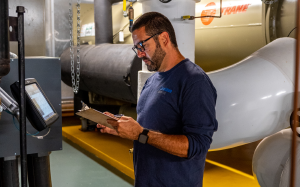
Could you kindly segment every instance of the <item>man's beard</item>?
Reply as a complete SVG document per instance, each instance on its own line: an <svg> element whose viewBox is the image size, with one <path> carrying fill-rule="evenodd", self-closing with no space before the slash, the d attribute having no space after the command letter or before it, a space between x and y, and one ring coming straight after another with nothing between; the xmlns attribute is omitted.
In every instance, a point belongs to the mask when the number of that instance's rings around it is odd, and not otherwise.
<svg viewBox="0 0 300 187"><path fill-rule="evenodd" d="M150 65L147 65L147 69L150 71L158 71L161 65L163 60L166 55L166 52L162 49L160 44L159 41L155 41L156 43L156 49L152 57L151 58L151 59L145 57L141 59L149 60L150 61Z"/></svg>

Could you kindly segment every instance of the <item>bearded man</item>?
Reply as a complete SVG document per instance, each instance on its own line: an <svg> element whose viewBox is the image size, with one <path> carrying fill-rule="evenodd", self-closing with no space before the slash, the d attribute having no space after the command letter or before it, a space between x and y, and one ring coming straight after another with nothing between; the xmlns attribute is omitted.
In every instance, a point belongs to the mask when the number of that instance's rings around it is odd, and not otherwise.
<svg viewBox="0 0 300 187"><path fill-rule="evenodd" d="M201 68L187 59L179 52L174 29L170 21L162 14L155 12L150 12L141 16L134 24L132 28L132 36L134 44L133 50L139 58L143 59L149 71L158 71L146 81L140 96L137 107L137 112L138 116L137 121L127 116L123 116L117 121L107 120L116 130L109 129L99 123L96 127L101 128L101 133L108 133L129 139L134 140L134 160L135 182L135 187L201 187L203 182L203 175L206 155L212 141L213 133L217 130L218 124L216 118L215 108L217 95L215 88L209 78Z"/></svg>

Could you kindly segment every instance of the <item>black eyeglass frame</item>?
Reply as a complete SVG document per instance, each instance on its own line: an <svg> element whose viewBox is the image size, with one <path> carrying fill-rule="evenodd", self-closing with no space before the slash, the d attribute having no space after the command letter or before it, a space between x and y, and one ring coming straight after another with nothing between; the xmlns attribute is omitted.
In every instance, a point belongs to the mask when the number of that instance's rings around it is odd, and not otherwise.
<svg viewBox="0 0 300 187"><path fill-rule="evenodd" d="M141 41L136 45L133 46L132 49L136 54L137 55L139 54L134 50L136 49L140 51L140 52L144 52L145 50L145 46L144 48L143 43L147 42L149 40L155 36L158 35L159 35L163 32L158 32L160 33L157 33L153 35L145 40ZM142 46L140 47L142 48L138 48L138 45Z"/></svg>

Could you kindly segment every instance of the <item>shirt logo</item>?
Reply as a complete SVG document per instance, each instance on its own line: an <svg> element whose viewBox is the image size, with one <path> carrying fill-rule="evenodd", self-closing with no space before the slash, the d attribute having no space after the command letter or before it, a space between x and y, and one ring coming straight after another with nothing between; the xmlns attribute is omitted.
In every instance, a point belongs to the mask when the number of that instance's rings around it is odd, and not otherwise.
<svg viewBox="0 0 300 187"><path fill-rule="evenodd" d="M157 92L160 93L164 94L168 93L172 93L172 90L164 87L161 87L159 91Z"/></svg>

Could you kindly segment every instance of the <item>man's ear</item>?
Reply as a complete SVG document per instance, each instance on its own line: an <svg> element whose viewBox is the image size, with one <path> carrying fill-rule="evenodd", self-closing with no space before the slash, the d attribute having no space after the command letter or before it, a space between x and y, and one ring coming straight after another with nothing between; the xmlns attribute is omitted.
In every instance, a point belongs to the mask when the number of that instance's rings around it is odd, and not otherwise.
<svg viewBox="0 0 300 187"><path fill-rule="evenodd" d="M165 46L169 45L167 44L170 43L170 38L168 33L166 32L162 32L161 35L161 41L164 46Z"/></svg>

